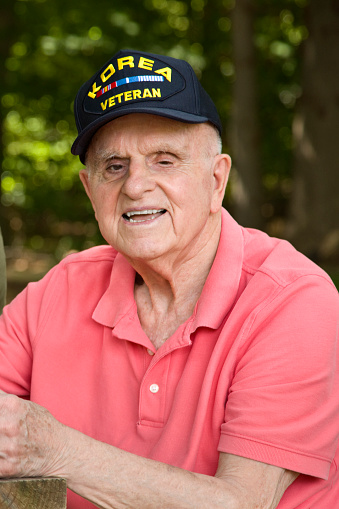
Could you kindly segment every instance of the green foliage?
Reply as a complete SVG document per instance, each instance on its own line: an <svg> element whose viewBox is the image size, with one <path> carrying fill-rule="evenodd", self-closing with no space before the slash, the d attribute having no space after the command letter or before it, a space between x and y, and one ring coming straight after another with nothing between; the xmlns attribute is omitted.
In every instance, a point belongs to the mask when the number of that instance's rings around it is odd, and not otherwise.
<svg viewBox="0 0 339 509"><path fill-rule="evenodd" d="M300 73L302 56L300 49L303 41L307 38L308 34L304 19L306 0L292 0L280 2L271 2L267 0L261 0L258 8L256 24L256 44L258 51L258 86L260 109L263 185L266 195L266 202L263 208L263 214L268 220L284 217L292 187L292 170L293 148L292 125L296 104L302 92L300 81Z"/></svg>
<svg viewBox="0 0 339 509"><path fill-rule="evenodd" d="M73 3L65 0L5 0L0 9L3 27L0 37L0 50L3 57L3 79L0 85L3 152L2 163L1 202L2 228L7 245L20 241L33 248L51 252L58 258L71 249L80 249L101 241L88 200L80 186L78 175L81 164L69 151L76 134L72 110L73 99L78 88L120 48L137 48L187 59L216 103L225 126L224 143L226 150L232 150L228 131L234 76L231 41L231 22L232 0L131 0L127 2L120 0ZM304 0L283 0L275 2L260 0L257 4L255 35L258 54L258 82L261 121L263 180L268 200L262 212L269 218L282 214L290 188L291 176L290 170L292 141L291 126L295 104L301 92L299 83L300 61L299 46L308 34L303 22Z"/></svg>

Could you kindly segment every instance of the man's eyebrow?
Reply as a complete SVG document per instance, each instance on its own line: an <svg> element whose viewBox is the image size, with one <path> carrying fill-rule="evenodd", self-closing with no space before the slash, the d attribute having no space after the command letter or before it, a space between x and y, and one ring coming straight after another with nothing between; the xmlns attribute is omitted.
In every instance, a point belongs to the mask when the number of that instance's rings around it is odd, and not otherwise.
<svg viewBox="0 0 339 509"><path fill-rule="evenodd" d="M180 154L177 153L169 150L158 150L153 153L156 155L168 155L172 156L176 158L180 157Z"/></svg>
<svg viewBox="0 0 339 509"><path fill-rule="evenodd" d="M154 150L151 149L151 152L156 155L163 155L167 154L174 157L178 159L185 160L188 156L188 151L181 149L174 148L173 145L163 145L159 147L154 147Z"/></svg>
<svg viewBox="0 0 339 509"><path fill-rule="evenodd" d="M94 155L93 156L93 161L95 165L103 164L108 162L114 159L126 159L126 156L123 156L117 153L113 153L110 151L103 151Z"/></svg>
<svg viewBox="0 0 339 509"><path fill-rule="evenodd" d="M166 154L180 160L186 160L188 157L188 150L185 150L186 147L182 148L176 148L171 144L164 143L160 145L151 145L151 144L147 146L145 152L149 154L158 155ZM128 159L127 155L119 153L118 151L106 150L101 150L96 152L91 155L92 163L95 167L99 167L104 164L114 159Z"/></svg>

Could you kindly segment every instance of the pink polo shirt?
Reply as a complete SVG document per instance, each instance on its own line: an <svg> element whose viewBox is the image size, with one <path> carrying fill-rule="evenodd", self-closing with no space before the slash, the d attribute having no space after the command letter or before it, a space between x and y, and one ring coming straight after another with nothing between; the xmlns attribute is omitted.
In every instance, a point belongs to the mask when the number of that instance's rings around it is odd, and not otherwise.
<svg viewBox="0 0 339 509"><path fill-rule="evenodd" d="M124 257L108 246L101 246L66 258L39 282L30 284L5 310L0 323L0 389L26 397L48 408L61 422L99 440L136 454L213 476L217 468L219 450L279 466L302 473L283 496L278 509L339 508L338 452L337 447L339 428L339 394L337 361L338 293L326 274L284 241L270 238L262 232L242 228L223 210L221 239L215 260L194 313L157 352L141 328L133 295L135 273ZM86 509L95 507L70 491L68 509Z"/></svg>

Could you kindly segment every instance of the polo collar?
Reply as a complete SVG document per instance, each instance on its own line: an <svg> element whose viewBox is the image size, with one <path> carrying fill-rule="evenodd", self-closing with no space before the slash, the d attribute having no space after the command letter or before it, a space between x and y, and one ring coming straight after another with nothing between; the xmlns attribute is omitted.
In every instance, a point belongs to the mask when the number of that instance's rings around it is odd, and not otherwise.
<svg viewBox="0 0 339 509"><path fill-rule="evenodd" d="M134 296L135 270L119 252L113 262L112 270L109 285L99 302L92 316L95 321L101 324L112 328L116 326L122 318L137 311Z"/></svg>
<svg viewBox="0 0 339 509"><path fill-rule="evenodd" d="M232 307L238 292L243 260L244 245L242 229L224 208L222 214L222 223L220 239L216 255L211 269L200 297L195 308L190 327L191 333L199 327L206 327L217 329L221 324L223 320ZM137 312L134 296L135 271L122 254L118 253L113 263L110 281L108 288L100 300L92 316L95 321L113 329L123 318L128 317L133 320Z"/></svg>
<svg viewBox="0 0 339 509"><path fill-rule="evenodd" d="M220 239L216 255L212 266L195 309L195 313L191 328L191 333L195 331L198 327L208 327L214 329L219 328L221 324L233 306L237 297L242 269L244 254L244 240L241 226L235 221L224 208L222 211L222 223Z"/></svg>

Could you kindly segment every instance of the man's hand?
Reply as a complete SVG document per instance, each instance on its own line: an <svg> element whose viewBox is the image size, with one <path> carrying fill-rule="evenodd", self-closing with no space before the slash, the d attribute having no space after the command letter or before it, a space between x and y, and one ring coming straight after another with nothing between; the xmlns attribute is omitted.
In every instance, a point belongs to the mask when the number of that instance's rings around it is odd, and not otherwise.
<svg viewBox="0 0 339 509"><path fill-rule="evenodd" d="M44 408L35 403L21 399L16 396L7 394L0 390L0 477L25 477L58 475L61 469L63 461L63 453L66 446L65 439L64 426L60 423Z"/></svg>

